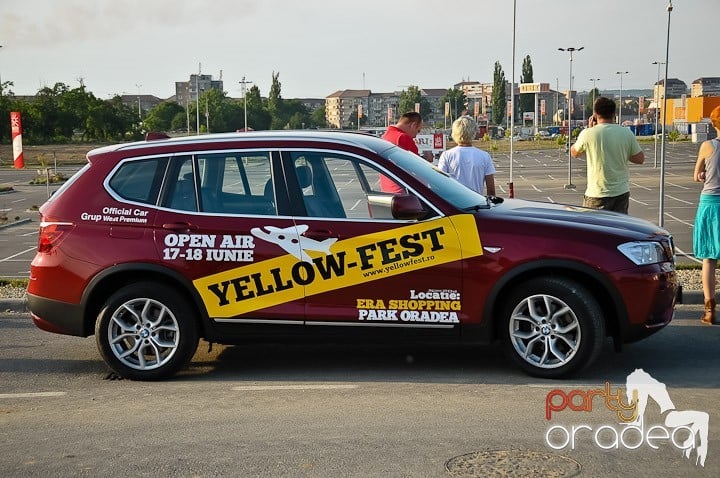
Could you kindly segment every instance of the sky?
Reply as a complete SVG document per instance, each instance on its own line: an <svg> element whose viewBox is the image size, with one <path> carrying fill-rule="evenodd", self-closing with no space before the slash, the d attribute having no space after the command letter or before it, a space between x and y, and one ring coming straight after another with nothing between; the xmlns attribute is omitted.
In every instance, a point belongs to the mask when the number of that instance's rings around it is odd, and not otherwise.
<svg viewBox="0 0 720 478"><path fill-rule="evenodd" d="M513 0L394 0L261 0L218 0L208 1L166 0L0 0L0 79L12 82L15 95L33 95L40 89L61 82L75 88L82 82L96 97L106 99L118 94L150 94L164 99L175 94L175 81L187 81L197 71L222 78L227 95L240 98L242 77L258 86L263 97L268 94L274 72L279 73L283 98L323 98L340 89L368 89L374 92L399 91L412 84L424 88L449 88L461 81L492 82L494 64L498 60L508 80L513 78ZM570 78L570 55L557 48L585 48L572 56L573 89L587 92L595 85L602 91L622 89L651 89L659 74L654 61L665 62L668 26L667 0L516 0L515 45L515 80L519 83L524 57L531 56L535 82L548 82L553 89L567 90ZM720 76L720 62L713 58L713 35L720 17L720 0L674 0L670 21L668 78L679 78L689 85L702 76Z"/></svg>

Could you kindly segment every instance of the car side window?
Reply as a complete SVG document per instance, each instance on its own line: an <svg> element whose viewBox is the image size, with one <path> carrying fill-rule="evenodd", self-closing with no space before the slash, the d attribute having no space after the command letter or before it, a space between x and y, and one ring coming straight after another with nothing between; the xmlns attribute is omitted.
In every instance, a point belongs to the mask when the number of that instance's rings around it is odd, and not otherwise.
<svg viewBox="0 0 720 478"><path fill-rule="evenodd" d="M168 184L171 189L170 196L169 207L173 209L188 211L198 211L193 167L192 156L190 156L175 159L176 163L172 169L172 177Z"/></svg>
<svg viewBox="0 0 720 478"><path fill-rule="evenodd" d="M202 211L213 213L252 215L277 215L277 211L272 176L270 156L269 152L231 152L203 155L198 155L198 168L200 180L200 195L202 207Z"/></svg>
<svg viewBox="0 0 720 478"><path fill-rule="evenodd" d="M109 181L109 187L122 198L133 201L149 204L155 204L157 200L164 170L167 160L166 158L154 158L145 160L129 161L122 164Z"/></svg>
<svg viewBox="0 0 720 478"><path fill-rule="evenodd" d="M340 154L312 152L304 153L292 153L297 181L302 193L302 197L308 216L313 217L360 219L393 219L391 212L391 202L394 194L381 191L381 173L373 167L356 158Z"/></svg>

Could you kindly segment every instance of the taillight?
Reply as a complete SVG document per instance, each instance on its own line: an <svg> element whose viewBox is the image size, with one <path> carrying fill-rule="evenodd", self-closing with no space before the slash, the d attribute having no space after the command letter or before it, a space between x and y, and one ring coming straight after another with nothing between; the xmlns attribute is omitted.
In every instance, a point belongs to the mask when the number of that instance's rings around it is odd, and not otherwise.
<svg viewBox="0 0 720 478"><path fill-rule="evenodd" d="M64 239L67 233L73 229L74 225L73 223L65 222L42 221L40 225L38 245L38 253L51 253Z"/></svg>

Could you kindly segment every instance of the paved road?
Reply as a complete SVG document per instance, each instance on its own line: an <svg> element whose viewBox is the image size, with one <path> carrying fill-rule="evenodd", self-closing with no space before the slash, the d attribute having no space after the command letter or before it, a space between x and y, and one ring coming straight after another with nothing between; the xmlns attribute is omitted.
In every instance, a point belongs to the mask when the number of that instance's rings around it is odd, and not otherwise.
<svg viewBox="0 0 720 478"><path fill-rule="evenodd" d="M495 348L478 349L416 348L265 346L204 348L197 353L189 369L174 380L152 383L110 380L91 338L84 339L45 333L33 327L27 314L0 314L0 467L4 476L266 476L449 477L444 466L453 457L487 450L515 450L511 455L534 452L568 458L581 467L581 477L615 476L664 477L720 476L720 354L720 327L699 326L700 306L678 306L678 316L669 327L616 355L609 345L593 367L568 382L531 379L506 362ZM601 450L590 432L579 433L575 449L552 450L546 443L545 433L553 426L623 427L601 398L595 398L590 412L563 410L545 420L547 396L552 390L585 392L603 388L607 380L613 393L624 392L626 375L640 367L666 385L669 398L676 409L709 412L709 447L704 468L685 458L670 442L659 440L657 451L644 444L634 451L624 448ZM508 476L538 476L547 461L536 459L531 470L515 461L494 464ZM650 399L643 423L662 426L667 415ZM628 435L626 443L633 446L638 435ZM467 476L489 476L487 469ZM612 437L604 434L599 443L607 444Z"/></svg>
<svg viewBox="0 0 720 478"><path fill-rule="evenodd" d="M33 257L37 238L38 214L32 211L33 207L41 205L58 186L29 186L29 182L37 173L32 170L19 171L0 168L0 184L13 184L15 192L0 195L0 208L12 222L16 219L33 221L8 228L0 229L0 277L13 278L24 278L29 276L29 264ZM585 164L583 160L573 159L572 181L576 187L575 191L564 188L568 178L567 154L561 149L553 150L519 151L514 153L513 176L516 198L580 205L585 187ZM689 143L667 144L666 154L664 227L673 234L678 251L678 262L693 262L692 251L692 229L700 188L700 184L692 182L692 172L697 154L698 145ZM646 156L646 164L631 167L631 197L630 214L647 219L657 224L659 220L660 168L653 167L655 154L653 143L643 144ZM500 194L507 197L510 177L509 153L494 153L493 157L498 171L496 179ZM64 173L70 176L78 167L63 168Z"/></svg>

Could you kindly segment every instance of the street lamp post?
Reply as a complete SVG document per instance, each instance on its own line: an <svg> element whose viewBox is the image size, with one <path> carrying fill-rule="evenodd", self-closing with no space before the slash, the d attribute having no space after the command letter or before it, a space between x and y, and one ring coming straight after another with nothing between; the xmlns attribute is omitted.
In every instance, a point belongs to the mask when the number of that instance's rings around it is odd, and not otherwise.
<svg viewBox="0 0 720 478"><path fill-rule="evenodd" d="M138 112L139 122L143 121L142 120L141 111L141 101L140 88L143 86L140 84L135 84L136 88L137 86L138 94L137 96L138 100Z"/></svg>
<svg viewBox="0 0 720 478"><path fill-rule="evenodd" d="M576 48L572 47L566 48L558 48L559 51L565 51L569 52L570 68L567 108L568 128L567 142L568 162L568 182L564 187L567 189L574 189L576 188L572 181L572 166L571 143L571 137L572 131L571 122L570 103L572 100L572 78L573 80L572 72L573 52L578 51L578 52L584 49L584 47Z"/></svg>
<svg viewBox="0 0 720 478"><path fill-rule="evenodd" d="M200 123L199 102L200 91L199 88L199 83L201 72L201 63L199 63L198 75L196 77L196 134L199 135L200 133Z"/></svg>
<svg viewBox="0 0 720 478"><path fill-rule="evenodd" d="M1 76L0 78L0 96L1 98L3 94L3 90ZM4 46L0 45L0 49L1 48Z"/></svg>
<svg viewBox="0 0 720 478"><path fill-rule="evenodd" d="M663 88L663 105L662 109L663 113L661 147L660 187L659 210L659 226L663 228L664 222L664 203L665 185L664 181L665 177L665 128L667 116L666 112L667 108L667 93L668 71L669 49L670 21L671 13L673 9L672 1L671 0L665 10L668 12L667 25L666 50L665 63L665 74Z"/></svg>
<svg viewBox="0 0 720 478"><path fill-rule="evenodd" d="M246 85L252 83L251 81L247 80L246 80L245 76L243 76L241 82L240 80L242 94L244 98L244 131L246 132L248 131L247 120L247 98Z"/></svg>
<svg viewBox="0 0 720 478"><path fill-rule="evenodd" d="M655 61L651 63L658 66L657 75L657 81L655 85L654 92L655 115L654 130L654 168L657 168L658 150L657 131L658 127L659 109L659 98L658 91L659 93L660 70L660 66L665 64L665 62Z"/></svg>
<svg viewBox="0 0 720 478"><path fill-rule="evenodd" d="M619 101L618 120L618 124L622 125L622 100L623 82L622 84L623 79L623 75L630 73L627 71L617 71L616 74L620 75L620 97Z"/></svg>

